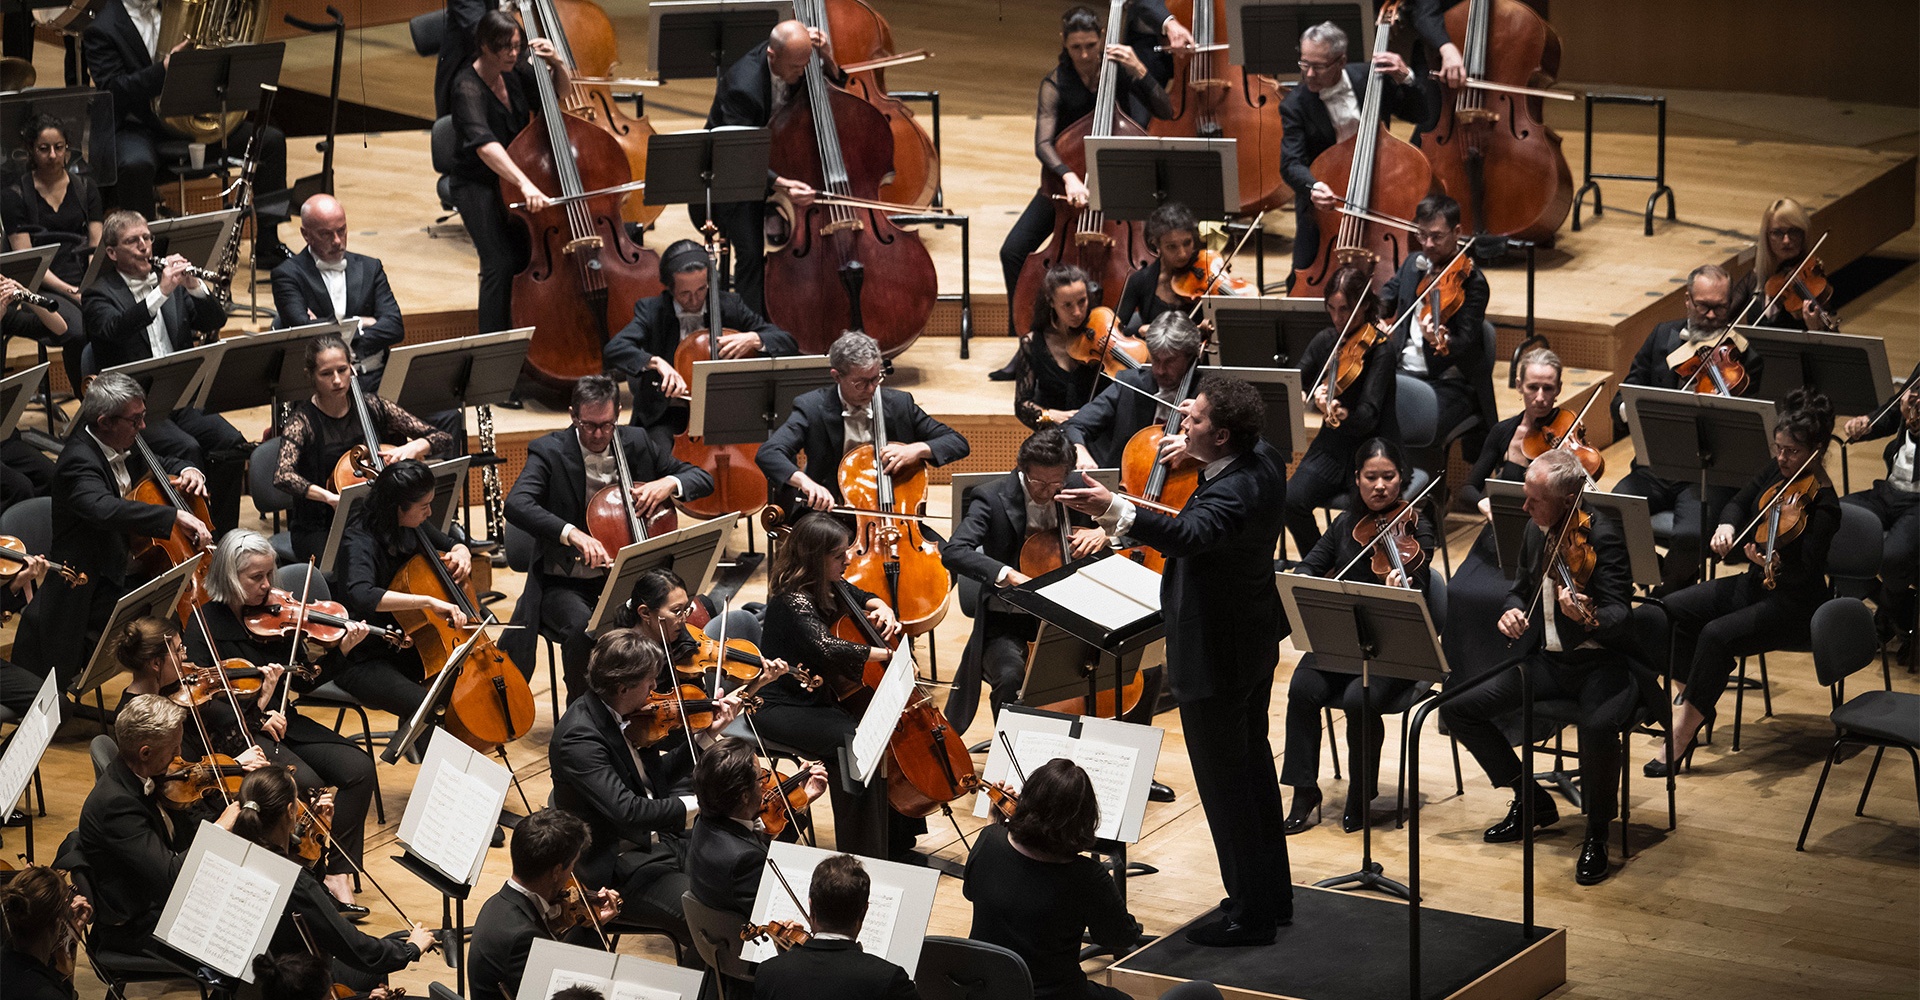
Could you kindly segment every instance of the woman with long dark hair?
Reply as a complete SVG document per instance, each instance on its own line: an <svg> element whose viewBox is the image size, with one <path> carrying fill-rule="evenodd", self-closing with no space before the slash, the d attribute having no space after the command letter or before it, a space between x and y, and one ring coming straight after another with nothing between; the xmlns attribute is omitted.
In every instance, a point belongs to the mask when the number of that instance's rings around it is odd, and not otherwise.
<svg viewBox="0 0 1920 1000"><path fill-rule="evenodd" d="M1072 347L1083 338L1093 303L1090 298L1090 283L1085 271L1071 264L1050 268L1037 290L1031 330L1025 335L1015 361L1015 415L1031 429L1062 424L1091 399L1102 365L1074 360L1071 355Z"/></svg>
<svg viewBox="0 0 1920 1000"><path fill-rule="evenodd" d="M1342 267L1331 276L1324 301L1331 324L1315 336L1303 353L1300 367L1306 406L1323 414L1324 422L1288 480L1285 499L1286 525L1301 553L1309 552L1321 537L1315 509L1348 489L1351 455L1367 438L1382 437L1398 442L1395 363L1390 341L1383 337L1366 354L1360 374L1342 391L1329 392L1326 375L1339 369L1338 349L1344 335L1381 322L1379 295L1366 268Z"/></svg>
<svg viewBox="0 0 1920 1000"><path fill-rule="evenodd" d="M78 387L82 376L81 355L87 337L80 307L80 285L87 269L87 253L99 248L105 211L99 190L88 175L70 170L74 149L66 122L54 115L42 114L30 117L20 132L32 168L21 172L15 182L0 188L0 212L11 251L47 245L59 246L42 280L40 292L54 299L59 320L52 322L46 310L29 306L18 311L18 321L29 335L61 350L70 385ZM10 298L14 288L0 289ZM37 329L27 319L38 319Z"/></svg>
<svg viewBox="0 0 1920 1000"><path fill-rule="evenodd" d="M76 894L62 873L46 866L31 866L14 873L0 888L0 981L10 1000L71 1000L75 995L71 977L57 969L78 945L77 938L92 921L93 909L86 897Z"/></svg>
<svg viewBox="0 0 1920 1000"><path fill-rule="evenodd" d="M636 581L629 601L617 618L621 627L631 627L664 646L673 665L684 666L697 651L698 645L686 628L699 604L710 615L717 609L708 595L692 596L683 579L669 568L661 567L643 573ZM762 633L762 622L753 609L761 605L751 605L728 611L720 623L710 619L703 630L711 640L720 641L723 633L727 640L741 639L758 646Z"/></svg>

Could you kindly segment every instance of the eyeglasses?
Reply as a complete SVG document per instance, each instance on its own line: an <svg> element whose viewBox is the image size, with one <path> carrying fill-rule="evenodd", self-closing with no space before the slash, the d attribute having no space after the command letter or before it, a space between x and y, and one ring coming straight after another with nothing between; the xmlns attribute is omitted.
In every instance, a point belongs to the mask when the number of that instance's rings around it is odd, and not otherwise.
<svg viewBox="0 0 1920 1000"><path fill-rule="evenodd" d="M1320 72L1341 65L1340 61L1332 60L1324 62L1315 62L1302 59L1296 64L1302 72Z"/></svg>
<svg viewBox="0 0 1920 1000"><path fill-rule="evenodd" d="M123 235L118 241L120 245L141 244L150 244L154 241L151 232Z"/></svg>
<svg viewBox="0 0 1920 1000"><path fill-rule="evenodd" d="M846 385L857 389L876 388L885 380L885 375L877 375L870 378L863 379L850 377L846 379Z"/></svg>
<svg viewBox="0 0 1920 1000"><path fill-rule="evenodd" d="M1798 234L1802 231L1797 227L1775 227L1767 231L1767 236L1777 239L1783 239L1789 236Z"/></svg>
<svg viewBox="0 0 1920 1000"><path fill-rule="evenodd" d="M124 422L131 425L145 425L148 415L144 409L136 413L128 415L113 414L101 418L103 422L111 421Z"/></svg>
<svg viewBox="0 0 1920 1000"><path fill-rule="evenodd" d="M612 420L600 422L589 422L575 418L574 423L577 428L582 431L597 433L606 433L612 431L617 424L617 420Z"/></svg>

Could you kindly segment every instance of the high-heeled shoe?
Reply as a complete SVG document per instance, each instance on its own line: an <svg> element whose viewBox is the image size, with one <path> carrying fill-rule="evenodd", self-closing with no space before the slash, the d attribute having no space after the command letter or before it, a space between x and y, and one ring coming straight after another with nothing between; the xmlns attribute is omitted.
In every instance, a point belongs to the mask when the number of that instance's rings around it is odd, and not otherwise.
<svg viewBox="0 0 1920 1000"><path fill-rule="evenodd" d="M1290 809L1283 826L1284 834L1288 836L1297 835L1317 824L1321 817L1322 795L1316 785L1299 789L1295 792Z"/></svg>
<svg viewBox="0 0 1920 1000"><path fill-rule="evenodd" d="M1370 801L1359 801L1356 796L1350 795L1343 809L1342 822L1343 832L1350 834L1360 831L1369 818L1370 810Z"/></svg>

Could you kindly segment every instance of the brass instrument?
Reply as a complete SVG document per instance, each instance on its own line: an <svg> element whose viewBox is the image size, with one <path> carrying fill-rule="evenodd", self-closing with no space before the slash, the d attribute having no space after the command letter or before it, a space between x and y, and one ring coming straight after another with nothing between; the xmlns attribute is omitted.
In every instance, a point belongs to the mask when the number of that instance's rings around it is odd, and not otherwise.
<svg viewBox="0 0 1920 1000"><path fill-rule="evenodd" d="M156 46L156 60L161 59L183 40L192 48L214 48L259 44L264 41L268 0L168 0L162 5L162 19ZM244 112L167 117L166 124L193 142L213 144L222 142L247 116ZM159 114L157 97L154 102L154 114Z"/></svg>

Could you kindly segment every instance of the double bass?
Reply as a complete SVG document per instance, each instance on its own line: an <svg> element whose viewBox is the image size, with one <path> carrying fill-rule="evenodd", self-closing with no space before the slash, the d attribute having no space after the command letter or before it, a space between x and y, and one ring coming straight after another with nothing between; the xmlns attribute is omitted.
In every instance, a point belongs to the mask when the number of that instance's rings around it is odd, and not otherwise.
<svg viewBox="0 0 1920 1000"><path fill-rule="evenodd" d="M541 30L573 73L599 78L609 77L619 60L615 28L603 8L593 0L532 0L532 11L540 20ZM575 80L565 98L565 110L607 132L620 145L634 178L645 177L648 141L656 133L643 112L638 118L629 115L617 105L611 86L605 83L583 83ZM622 217L643 227L652 225L665 208L646 204L643 190L626 194L622 206Z"/></svg>
<svg viewBox="0 0 1920 1000"><path fill-rule="evenodd" d="M473 593L456 582L422 527L414 528L417 551L396 573L388 589L446 600L469 619L468 629L457 628L436 612L423 609L396 610L391 613L419 650L427 678L449 668L459 672L445 701L444 724L447 730L469 746L487 753L526 734L534 722L535 702L525 676L479 625L487 616L479 614ZM464 643L472 642L463 657L456 655Z"/></svg>
<svg viewBox="0 0 1920 1000"><path fill-rule="evenodd" d="M805 100L790 100L771 120L772 146L768 165L777 175L807 183L822 195L803 211L797 209L785 226L775 225L765 269L765 297L768 319L793 333L803 353L824 354L844 331L861 331L875 338L888 358L907 350L925 327L937 298L937 275L930 255L916 233L895 226L879 199L881 181L893 170L894 142L886 117L867 101L827 82L819 50L810 51L804 77Z"/></svg>
<svg viewBox="0 0 1920 1000"><path fill-rule="evenodd" d="M1282 174L1280 148L1283 127L1279 109L1283 99L1276 82L1270 77L1251 74L1231 62L1223 44L1229 40L1225 0L1171 0L1167 6L1173 17L1189 26L1197 51L1173 53L1174 71L1169 94L1176 113L1172 119L1151 121L1148 132L1160 137L1234 138L1238 168L1239 212L1248 215L1287 204L1294 192Z"/></svg>
<svg viewBox="0 0 1920 1000"><path fill-rule="evenodd" d="M1028 257L1022 267L1011 305L1015 330L1030 330L1036 293L1047 272L1058 265L1078 265L1100 289L1098 306L1117 307L1128 275L1151 262L1154 256L1146 243L1142 223L1109 220L1093 207L1075 208L1066 200L1063 180L1051 171L1043 172L1042 189L1055 203L1055 216L1048 244ZM1063 129L1053 141L1058 156L1077 177L1087 177L1086 139L1114 136L1146 136L1145 128L1118 110L1119 65L1103 56L1096 92L1095 110ZM1124 0L1111 0L1104 38L1110 41L1122 37Z"/></svg>
<svg viewBox="0 0 1920 1000"><path fill-rule="evenodd" d="M876 386L871 402L873 442L850 450L839 463L838 479L842 494L849 506L866 513L857 513L853 551L845 576L861 588L884 597L894 609L907 635L920 635L934 628L945 616L952 579L941 558L938 546L924 535L918 516L924 513L927 483L925 465L918 464L903 476L887 473L879 456L888 444L881 387Z"/></svg>
<svg viewBox="0 0 1920 1000"><path fill-rule="evenodd" d="M556 391L569 389L575 379L603 371L601 350L610 333L623 328L638 301L661 292L658 255L628 240L620 204L626 192L609 193L634 181L626 155L612 135L562 109L549 66L534 65L540 109L506 151L528 180L543 192L558 191L554 201L539 212L513 207L530 232L532 249L528 265L514 280L512 298L513 322L535 330L527 352L526 371L537 383ZM542 39L532 0L518 0L529 43ZM501 190L510 206L519 194L504 177Z"/></svg>
<svg viewBox="0 0 1920 1000"><path fill-rule="evenodd" d="M1420 151L1389 133L1382 123L1382 104L1385 85L1376 66L1369 65L1369 85L1361 106L1357 134L1323 151L1311 165L1313 176L1341 194L1345 208L1315 209L1321 243L1310 269L1295 280L1290 294L1297 297L1323 297L1334 273L1344 266L1364 267L1373 275L1376 286L1385 286L1409 254L1408 233L1380 217L1411 219L1420 201L1438 187L1432 168ZM1379 5L1372 60L1388 52L1390 32L1402 0L1385 0Z"/></svg>
<svg viewBox="0 0 1920 1000"><path fill-rule="evenodd" d="M737 513L752 515L768 502L767 479L755 463L758 446L752 443L713 445L691 435L681 435L674 440L673 456L710 473L716 486L712 494L697 500L679 502L681 507L701 517L711 519ZM673 363L678 374L690 388L693 384L693 366L696 361L721 361L720 347L723 336L740 332L725 328L722 321L720 282L712 277L720 274L718 238L709 222L707 251L709 258L707 308L708 328L682 339L676 349Z"/></svg>
<svg viewBox="0 0 1920 1000"><path fill-rule="evenodd" d="M1437 127L1423 137L1421 148L1437 177L1461 205L1461 222L1471 233L1534 241L1545 241L1561 226L1571 209L1574 187L1558 134L1544 124L1540 96L1481 86L1526 89L1536 87L1559 69L1560 39L1542 17L1520 0L1467 0L1444 13L1448 35L1463 53L1468 83L1457 90L1442 84L1442 111Z"/></svg>
<svg viewBox="0 0 1920 1000"><path fill-rule="evenodd" d="M907 205L932 205L940 186L940 158L931 138L906 104L885 90L883 69L848 70L847 90L867 101L886 117L894 143L892 176L879 185L880 200ZM896 54L891 28L886 19L863 0L802 0L795 4L795 16L812 27L820 28L830 39L837 63L844 65L888 60Z"/></svg>

